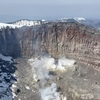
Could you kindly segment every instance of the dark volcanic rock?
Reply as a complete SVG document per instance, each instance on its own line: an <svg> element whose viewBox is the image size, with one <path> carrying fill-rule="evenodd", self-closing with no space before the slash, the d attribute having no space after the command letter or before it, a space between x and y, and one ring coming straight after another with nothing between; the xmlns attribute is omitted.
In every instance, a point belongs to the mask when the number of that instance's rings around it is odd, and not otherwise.
<svg viewBox="0 0 100 100"><path fill-rule="evenodd" d="M17 81L13 74L14 74L14 73L16 69L16 68L13 64L13 63L0 59L0 100L13 100L13 94L11 88L12 84Z"/></svg>

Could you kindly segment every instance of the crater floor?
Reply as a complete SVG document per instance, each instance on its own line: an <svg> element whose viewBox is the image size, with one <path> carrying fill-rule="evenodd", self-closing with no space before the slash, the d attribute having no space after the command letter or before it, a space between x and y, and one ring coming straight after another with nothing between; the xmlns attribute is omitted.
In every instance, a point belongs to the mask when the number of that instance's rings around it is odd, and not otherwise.
<svg viewBox="0 0 100 100"><path fill-rule="evenodd" d="M67 96L67 100L100 100L100 76L100 72L92 67L86 65L80 62L76 61L76 64L72 67L74 68L69 68L66 72L62 73L62 72L55 71L53 76L52 81L56 83L59 90L60 94L63 94L66 98ZM18 58L14 60L19 64L14 65L18 68L17 69L15 73L17 78L17 83L13 84L16 85L15 90L14 90L16 95L15 98L15 100L41 100L39 89L37 88L39 83L40 82L34 83L33 78L32 71L31 67L27 61L29 59L23 58ZM49 87L50 83L48 80L48 85ZM65 100L64 98L63 100Z"/></svg>
<svg viewBox="0 0 100 100"><path fill-rule="evenodd" d="M40 100L39 92L36 88L36 87L33 82L32 71L30 66L27 62L27 59L25 58L19 58L14 60L18 63L16 66L17 67L17 71L15 73L17 77L17 83L15 85L18 87L15 89L15 93L19 88L20 90L21 91L17 93L15 99L16 100Z"/></svg>

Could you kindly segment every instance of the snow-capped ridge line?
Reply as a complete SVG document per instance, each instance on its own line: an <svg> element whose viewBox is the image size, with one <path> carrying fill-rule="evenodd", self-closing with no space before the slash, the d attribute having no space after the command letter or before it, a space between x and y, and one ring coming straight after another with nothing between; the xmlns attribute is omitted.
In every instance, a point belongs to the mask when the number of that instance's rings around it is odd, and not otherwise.
<svg viewBox="0 0 100 100"><path fill-rule="evenodd" d="M82 17L75 17L74 20L79 21L85 21L86 19Z"/></svg>
<svg viewBox="0 0 100 100"><path fill-rule="evenodd" d="M23 26L32 26L44 24L49 22L43 19L44 20L33 20L21 19L23 20L19 20L11 23L11 24L16 25L18 25L22 27Z"/></svg>
<svg viewBox="0 0 100 100"><path fill-rule="evenodd" d="M4 23L0 23L0 29L8 27L15 29L16 28L20 28L24 26L34 26L44 24L49 22L43 19L44 20L33 20L21 19L23 20L14 21L16 22Z"/></svg>
<svg viewBox="0 0 100 100"><path fill-rule="evenodd" d="M9 24L5 23L0 23L0 29L8 27L16 29L14 28L20 28L20 26L18 25Z"/></svg>
<svg viewBox="0 0 100 100"><path fill-rule="evenodd" d="M61 18L57 20L63 22L72 21L81 22L82 21L86 21L86 19L82 17L73 17L75 18L71 17L65 18L67 17L63 18Z"/></svg>

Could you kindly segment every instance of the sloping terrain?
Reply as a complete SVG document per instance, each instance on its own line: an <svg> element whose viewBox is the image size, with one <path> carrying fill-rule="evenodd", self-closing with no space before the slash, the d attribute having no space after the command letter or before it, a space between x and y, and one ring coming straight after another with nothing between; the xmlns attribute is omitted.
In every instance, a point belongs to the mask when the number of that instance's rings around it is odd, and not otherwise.
<svg viewBox="0 0 100 100"><path fill-rule="evenodd" d="M14 73L16 69L15 65L14 67L14 62L12 58L13 57L9 57L3 56L1 53L0 56L0 100L13 100L14 96L13 87L14 89L13 84L17 81L15 76Z"/></svg>
<svg viewBox="0 0 100 100"><path fill-rule="evenodd" d="M38 100L43 97L41 91L45 92L45 90L44 89L52 91L51 90L53 86L55 95L57 95L59 100L61 99L61 98L59 99L59 95L62 96L62 99L63 100L99 100L100 86L99 74L100 74L99 70L100 64L100 31L90 27L84 25L77 22L51 22L42 25L27 27L17 28L13 29L8 27L6 28L0 29L0 52L5 55L8 55L13 56L18 64L16 65L17 69L15 73L18 79L16 84L14 84L18 87L17 90L18 93L16 95L15 100ZM40 55L43 56L47 56L47 54L51 55L51 56L54 60L54 61L53 65L59 62L58 58L59 59L64 57L70 59L74 59L76 62L76 64L72 66L68 67L67 71L62 72L57 70L56 71L48 70L43 68L40 72L46 72L46 75L51 77L50 79L46 79L46 82L47 81L45 85L47 88L42 87L41 78L37 79L37 82L35 82L34 77L34 73L32 72L32 68L36 67L35 73L39 72L38 71L36 65L40 64L39 63L34 65L34 61L33 59L32 64L28 62L28 59L31 58L35 59L35 58L39 60L39 62L43 61L44 58L40 57ZM44 66L43 62L39 65ZM47 61L46 67L47 66L49 62ZM64 67L68 66L70 65L64 65L66 66ZM52 94L52 92L49 93ZM49 58L45 59L46 60ZM38 88L41 87L43 88ZM49 99L52 100L54 99Z"/></svg>

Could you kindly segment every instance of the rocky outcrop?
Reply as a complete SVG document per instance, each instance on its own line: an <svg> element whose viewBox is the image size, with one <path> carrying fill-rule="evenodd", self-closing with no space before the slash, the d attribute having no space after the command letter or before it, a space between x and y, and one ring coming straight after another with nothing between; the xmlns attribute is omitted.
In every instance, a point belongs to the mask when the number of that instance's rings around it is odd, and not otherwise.
<svg viewBox="0 0 100 100"><path fill-rule="evenodd" d="M29 56L33 54L34 54L35 50L37 51L38 50L42 51L43 50L47 50L51 55L55 56L66 55L68 53L72 53L85 54L92 55L96 53L98 56L99 52L99 35L95 35L97 34L97 31L91 28L89 28L83 25L76 23L50 23L48 24L36 27L26 28L23 33L21 37L20 31L19 33L15 33L17 34L17 38L19 38L20 45L22 53ZM20 35L20 39L19 37Z"/></svg>
<svg viewBox="0 0 100 100"><path fill-rule="evenodd" d="M19 44L15 35L16 29L15 30L8 27L7 28L1 29L0 30L0 52L5 55L9 55L14 57L20 55L20 48Z"/></svg>
<svg viewBox="0 0 100 100"><path fill-rule="evenodd" d="M32 28L27 28L21 33L16 33L17 37L18 40L20 45L21 51L22 54L28 56L28 57L38 55L45 51L46 51L54 57L59 58L57 57L67 56L71 56L75 58L76 59L80 60L84 62L89 63L93 66L99 66L100 52L100 36L99 31L98 31L94 29L78 23L73 23L73 22L71 23L51 23L40 26L30 27Z"/></svg>
<svg viewBox="0 0 100 100"><path fill-rule="evenodd" d="M87 62L93 63L93 61L95 62L96 66L100 66L98 62L100 58L100 36L99 31L90 27L77 23L73 22L61 23L52 23L54 22L46 24L40 26L28 27L24 27L20 29L11 29L7 28L5 29L1 29L0 34L0 49L3 54L8 55L17 56L21 54L25 56L29 57L33 56L38 55L45 51L52 55L55 58L63 56L72 56L79 60L81 60ZM91 61L89 60L92 59ZM96 57L96 61L95 59Z"/></svg>

